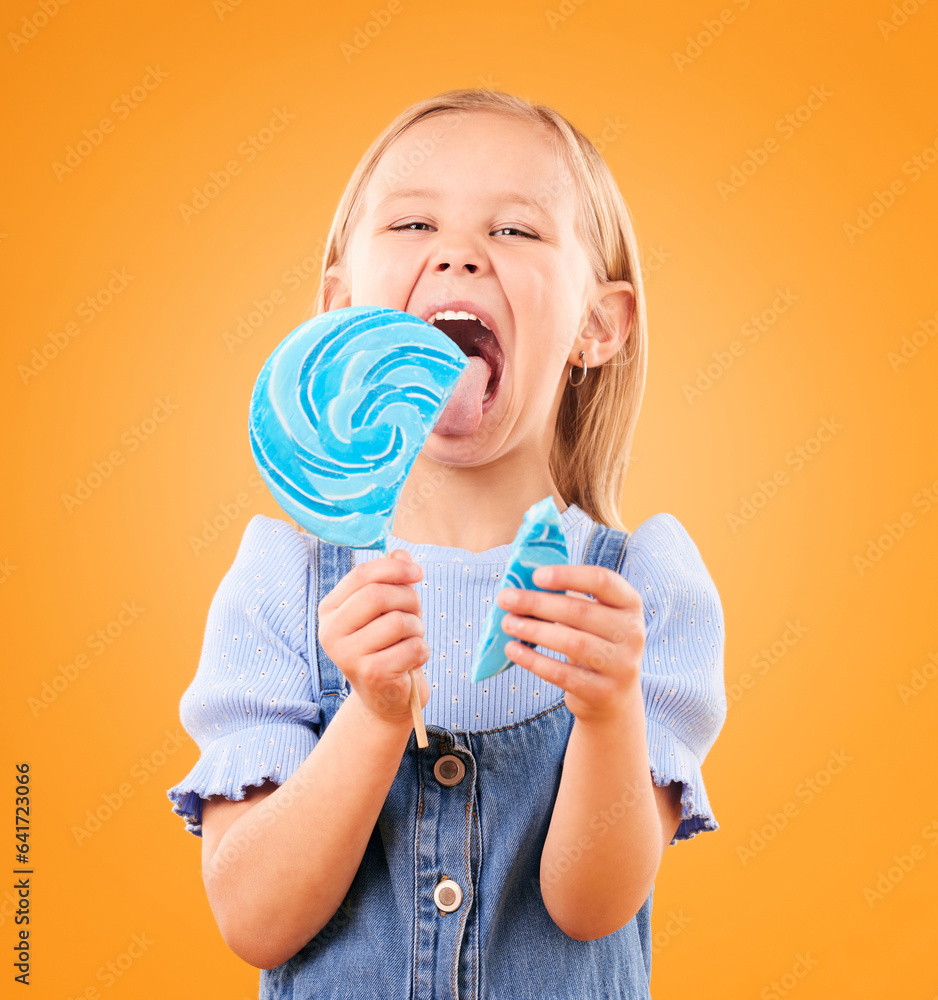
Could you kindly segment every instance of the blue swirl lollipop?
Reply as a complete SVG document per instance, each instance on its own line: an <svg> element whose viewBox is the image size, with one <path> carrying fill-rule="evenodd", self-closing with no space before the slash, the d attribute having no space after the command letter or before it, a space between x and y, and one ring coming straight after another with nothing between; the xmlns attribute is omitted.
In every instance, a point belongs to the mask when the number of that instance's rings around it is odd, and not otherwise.
<svg viewBox="0 0 938 1000"><path fill-rule="evenodd" d="M533 573L539 566L565 564L570 561L560 515L552 496L548 496L529 507L512 544L506 572L496 593L492 608L485 621L471 669L471 681L479 681L495 675L513 665L504 648L513 638L502 629L502 622L507 612L497 604L497 594L507 587L549 591L553 589L536 586L533 580ZM536 648L536 644L525 640L517 640L532 648Z"/></svg>
<svg viewBox="0 0 938 1000"><path fill-rule="evenodd" d="M335 544L388 551L386 542L404 481L470 361L452 340L431 324L403 311L376 307L349 307L325 312L301 324L281 342L264 364L255 384L250 405L250 441L253 458L279 506L309 532Z"/></svg>

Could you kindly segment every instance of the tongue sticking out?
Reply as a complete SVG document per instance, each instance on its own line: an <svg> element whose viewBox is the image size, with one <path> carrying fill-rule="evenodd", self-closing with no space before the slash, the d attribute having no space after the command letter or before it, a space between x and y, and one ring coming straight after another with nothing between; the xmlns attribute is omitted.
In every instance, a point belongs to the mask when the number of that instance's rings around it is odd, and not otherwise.
<svg viewBox="0 0 938 1000"><path fill-rule="evenodd" d="M472 356L469 360L469 365L462 374L447 405L434 428L435 433L444 435L471 434L477 430L482 418L482 399L492 374L490 366L482 357Z"/></svg>

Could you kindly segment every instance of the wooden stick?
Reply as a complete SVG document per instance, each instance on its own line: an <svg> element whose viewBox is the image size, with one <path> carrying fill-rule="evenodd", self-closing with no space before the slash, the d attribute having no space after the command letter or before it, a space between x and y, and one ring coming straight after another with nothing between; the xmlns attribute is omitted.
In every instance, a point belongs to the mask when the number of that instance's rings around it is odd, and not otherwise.
<svg viewBox="0 0 938 1000"><path fill-rule="evenodd" d="M428 745L428 741L422 713L418 688L417 667L411 673L411 681L410 702L417 744L418 748L426 748Z"/></svg>

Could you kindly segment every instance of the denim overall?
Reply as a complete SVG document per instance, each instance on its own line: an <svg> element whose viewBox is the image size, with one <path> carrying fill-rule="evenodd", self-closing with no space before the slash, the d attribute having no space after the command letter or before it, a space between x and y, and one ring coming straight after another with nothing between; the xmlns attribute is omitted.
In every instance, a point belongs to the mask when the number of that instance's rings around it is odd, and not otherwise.
<svg viewBox="0 0 938 1000"><path fill-rule="evenodd" d="M615 933L589 942L571 939L554 924L543 903L539 886L540 859L560 781L562 764L574 718L562 699L527 719L483 732L451 731L427 724L428 748L418 749L413 731L357 873L340 908L326 926L290 960L260 975L260 1000L353 1000L524 1000L650 998L652 890L633 919ZM318 603L351 568L351 550L319 540L317 587L310 586L310 621L315 623L315 650L320 679L322 727L327 726L349 691L347 681L319 644ZM583 561L620 571L629 534L596 524ZM466 769L458 783L444 784L434 776L434 765L441 755L455 755ZM433 892L444 877L458 884L462 895L459 905L448 913L438 907ZM457 894L439 895L444 907Z"/></svg>

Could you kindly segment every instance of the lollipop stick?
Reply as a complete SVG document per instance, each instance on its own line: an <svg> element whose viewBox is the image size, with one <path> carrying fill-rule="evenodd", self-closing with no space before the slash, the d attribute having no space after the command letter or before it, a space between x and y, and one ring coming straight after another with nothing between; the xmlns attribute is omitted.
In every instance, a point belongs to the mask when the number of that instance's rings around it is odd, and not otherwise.
<svg viewBox="0 0 938 1000"><path fill-rule="evenodd" d="M411 681L410 702L417 744L418 748L426 748L428 745L427 735L422 715L422 710L419 696L417 676L417 669L415 668L411 673Z"/></svg>

